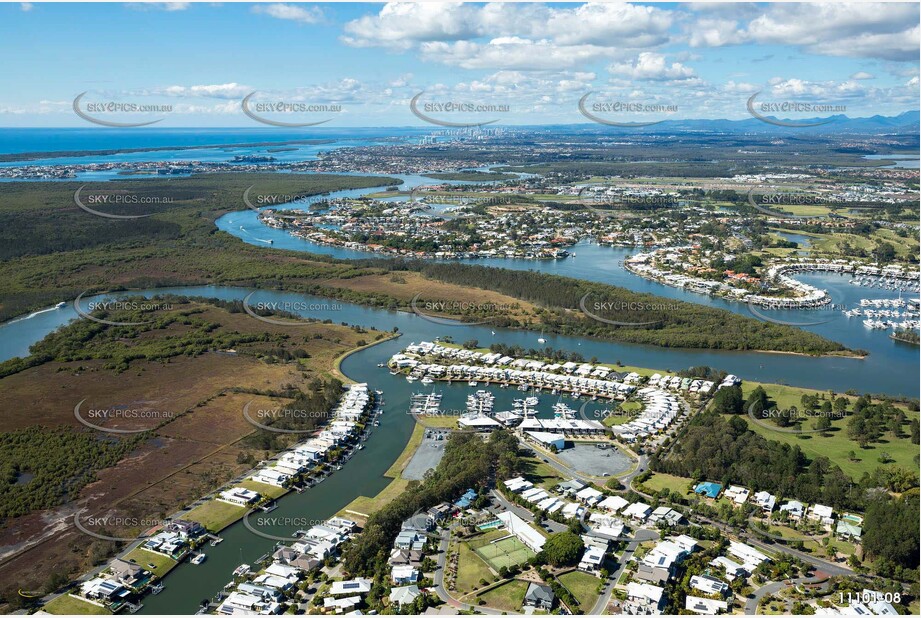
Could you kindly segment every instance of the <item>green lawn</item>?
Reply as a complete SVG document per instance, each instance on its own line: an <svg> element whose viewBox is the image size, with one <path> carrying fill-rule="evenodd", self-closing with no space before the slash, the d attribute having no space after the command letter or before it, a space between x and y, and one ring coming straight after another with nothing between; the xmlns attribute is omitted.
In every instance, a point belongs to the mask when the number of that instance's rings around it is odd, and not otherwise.
<svg viewBox="0 0 921 618"><path fill-rule="evenodd" d="M894 461L888 465L898 465L911 470L918 468L914 459L919 451L917 445L912 445L908 436L896 440L888 431L879 441L862 450L857 443L848 439L846 429L849 418L833 419L831 432L824 436L814 432L797 434L772 429L770 419L760 424L750 421L747 416L743 415L752 430L768 439L798 446L809 459L821 456L827 457L847 474L856 479L882 465L878 460L881 453L887 452ZM747 398L750 392L759 385L763 386L769 397L779 409L802 408L801 399L803 394L828 394L827 392L782 385L745 382L743 386L743 395ZM918 413L909 411L901 405L908 418L917 418ZM851 460L848 455L852 450L856 455L857 460ZM851 403L855 398L846 396ZM907 434L907 425L902 428Z"/></svg>
<svg viewBox="0 0 921 618"><path fill-rule="evenodd" d="M484 561L465 543L462 542L457 545L458 553L458 565L456 585L457 590L461 593L467 593L481 586L480 580L484 579L489 582L493 581L494 576Z"/></svg>
<svg viewBox="0 0 921 618"><path fill-rule="evenodd" d="M642 483L643 487L656 493L666 488L672 491L675 491L682 495L686 493L688 485L693 481L690 479L657 472L652 475L649 479Z"/></svg>
<svg viewBox="0 0 921 618"><path fill-rule="evenodd" d="M589 612L592 608L598 597L597 590L601 582L599 578L581 571L571 571L558 577L558 580L569 590L579 603L583 613Z"/></svg>
<svg viewBox="0 0 921 618"><path fill-rule="evenodd" d="M566 480L555 468L534 457L523 457L525 475L527 479L535 484L544 488L551 488Z"/></svg>
<svg viewBox="0 0 921 618"><path fill-rule="evenodd" d="M110 611L104 608L83 600L64 594L53 600L42 608L48 613L62 615L111 615Z"/></svg>
<svg viewBox="0 0 921 618"><path fill-rule="evenodd" d="M519 612L523 604L524 597L527 591L528 583L523 581L516 580L512 580L501 585L481 595L487 607L515 613Z"/></svg>
<svg viewBox="0 0 921 618"><path fill-rule="evenodd" d="M141 548L137 548L126 554L125 559L131 562L135 563L159 577L162 577L179 563L167 556ZM152 568L147 565L151 563L156 565Z"/></svg>
<svg viewBox="0 0 921 618"><path fill-rule="evenodd" d="M242 518L247 511L247 508L212 499L204 504L194 509L185 515L184 519L199 522L211 532L218 532L232 523Z"/></svg>
<svg viewBox="0 0 921 618"><path fill-rule="evenodd" d="M262 496L267 497L272 499L276 499L291 491L285 488L259 482L249 479L240 482L240 486L257 492Z"/></svg>

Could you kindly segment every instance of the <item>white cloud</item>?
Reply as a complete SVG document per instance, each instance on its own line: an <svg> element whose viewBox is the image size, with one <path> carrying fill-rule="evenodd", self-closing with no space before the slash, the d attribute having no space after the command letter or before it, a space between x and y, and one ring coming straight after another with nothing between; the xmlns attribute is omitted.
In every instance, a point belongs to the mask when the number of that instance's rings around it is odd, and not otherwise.
<svg viewBox="0 0 921 618"><path fill-rule="evenodd" d="M34 6L33 3L29 2L20 2L20 7L23 12L28 12L32 10Z"/></svg>
<svg viewBox="0 0 921 618"><path fill-rule="evenodd" d="M272 4L260 4L252 7L252 12L271 16L280 19L293 21L304 24L314 24L320 22L323 18L322 10L316 6L312 6L306 7L280 3Z"/></svg>
<svg viewBox="0 0 921 618"><path fill-rule="evenodd" d="M850 76L850 79L857 80L864 80L875 79L874 75L864 71L858 71Z"/></svg>
<svg viewBox="0 0 921 618"><path fill-rule="evenodd" d="M225 84L199 85L185 86L175 85L167 87L157 92L157 94L174 97L197 97L227 99L240 99L253 91L253 88L243 85L235 83L227 83Z"/></svg>
<svg viewBox="0 0 921 618"><path fill-rule="evenodd" d="M735 28L732 21L724 17L714 18L717 7L687 27L689 44L698 47L712 47L745 43L779 44L799 47L810 53L833 56L864 57L900 61L917 61L919 54L919 8L917 3L778 3L765 6L759 9L760 14L752 19L743 28Z"/></svg>
<svg viewBox="0 0 921 618"><path fill-rule="evenodd" d="M656 81L678 81L692 79L696 77L694 70L678 62L667 63L665 55L651 52L642 52L632 62L612 64L608 69L612 74L624 76L630 79Z"/></svg>
<svg viewBox="0 0 921 618"><path fill-rule="evenodd" d="M366 15L347 23L341 38L346 44L356 47L381 47L397 51L419 49L424 59L467 68L490 68L532 70L556 69L599 58L624 57L624 50L636 50L659 46L668 42L674 17L672 12L654 7L617 3L584 4L571 8L553 8L540 4L489 3L483 6L458 3L387 3L376 14ZM542 53L546 58L525 58L532 53ZM567 62L564 57L571 54L574 60Z"/></svg>

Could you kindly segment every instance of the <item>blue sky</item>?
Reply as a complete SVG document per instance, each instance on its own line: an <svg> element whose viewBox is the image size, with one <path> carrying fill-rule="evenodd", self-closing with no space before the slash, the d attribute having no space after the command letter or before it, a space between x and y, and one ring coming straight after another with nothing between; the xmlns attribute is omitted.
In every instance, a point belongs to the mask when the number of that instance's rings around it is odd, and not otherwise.
<svg viewBox="0 0 921 618"><path fill-rule="evenodd" d="M157 126L261 126L241 111L241 99L254 91L253 103L279 102L289 106L339 106L319 111L262 111L259 116L286 122L328 121L327 126L425 126L409 109L412 96L425 91L417 107L432 117L458 122L496 120L503 124L540 124L583 121L577 102L591 91L587 104L609 118L626 121L649 121L670 118L747 118L746 100L758 91L758 102L834 105L850 116L889 115L919 108L919 8L917 3L857 4L438 4L247 4L59 4L0 4L0 84L0 126L89 126L71 110L74 97L86 91L80 105L118 103L165 106L152 113L102 112L99 117L122 121L161 119ZM434 105L448 102L489 108L482 111L446 112ZM771 114L794 119L828 114L791 112Z"/></svg>

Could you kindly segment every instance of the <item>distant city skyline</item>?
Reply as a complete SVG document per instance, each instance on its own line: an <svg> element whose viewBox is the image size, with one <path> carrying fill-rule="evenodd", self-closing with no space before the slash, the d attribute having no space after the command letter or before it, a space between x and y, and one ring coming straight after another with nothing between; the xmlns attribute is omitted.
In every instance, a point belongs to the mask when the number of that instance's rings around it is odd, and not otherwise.
<svg viewBox="0 0 921 618"><path fill-rule="evenodd" d="M852 117L889 116L919 108L919 7L918 3L844 4L629 4L281 3L216 5L184 3L118 4L59 4L23 3L0 5L0 47L8 60L0 66L0 127L91 127L97 124L155 122L156 127L248 127L310 125L327 127L446 126L492 122L503 125L572 124L590 122L642 123L683 119L751 119L750 106L766 116L796 120L842 114ZM153 111L130 113L131 106L152 106ZM249 94L247 114L241 104Z"/></svg>

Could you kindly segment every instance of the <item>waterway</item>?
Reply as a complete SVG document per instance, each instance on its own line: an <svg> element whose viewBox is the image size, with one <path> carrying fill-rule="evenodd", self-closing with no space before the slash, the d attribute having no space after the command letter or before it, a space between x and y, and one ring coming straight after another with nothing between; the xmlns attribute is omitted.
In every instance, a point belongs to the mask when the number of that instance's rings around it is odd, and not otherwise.
<svg viewBox="0 0 921 618"><path fill-rule="evenodd" d="M312 313L310 317L370 326L397 327L404 336L356 352L343 361L342 370L349 378L385 392L385 411L365 447L338 471L313 489L283 498L271 516L277 519L321 520L334 514L359 495L374 496L390 481L383 475L407 443L414 423L408 413L411 394L426 388L377 366L411 342L450 336L456 341L478 340L481 346L496 342L527 347L542 347L534 333L481 326L437 324L414 314L375 309L347 303L329 304L326 299L293 293L257 290L250 302L277 302L295 306L295 300L326 308ZM701 363L723 368L750 379L842 390L846 388L897 393L909 390L913 382L904 374L891 375L887 381L875 385L854 367L863 367L863 361L744 352L728 352L666 349L544 334L547 346L581 353L585 358L597 357L601 361L676 370ZM145 597L142 613L192 613L202 599L218 592L231 578L232 569L242 562L251 562L272 549L273 541L257 536L238 523L221 532L224 542L215 547L205 547L209 559L201 565L182 564L165 580L166 588L158 595ZM46 310L0 325L0 360L27 354L30 345L78 316L72 305ZM84 299L84 308L90 302L130 295L182 294L238 301L254 290L243 288L203 286L112 294ZM464 397L474 390L465 384L438 384L435 388L446 393L444 408L461 407ZM497 410L508 404L507 398L524 395L510 389L500 393ZM293 530L283 526L259 528L271 534L289 536ZM544 393L540 406L544 415L556 398Z"/></svg>
<svg viewBox="0 0 921 618"><path fill-rule="evenodd" d="M810 380L818 370L838 389L858 388L870 392L896 393L917 396L920 388L914 378L921 370L917 349L889 339L887 331L868 330L860 320L844 317L842 309L855 307L861 298L898 298L900 292L881 289L870 289L850 284L851 276L826 273L797 276L800 280L828 291L833 302L827 309L814 311L778 310L759 309L761 315L802 328L843 344L851 349L867 351L869 355L865 359L841 358L811 359ZM640 250L634 248L601 246L586 240L578 243L571 250L576 256L560 260L533 260L498 258L468 260L474 264L519 270L530 270L610 284L636 291L728 310L748 317L763 318L751 312L747 305L664 285L635 275L623 267L624 259ZM317 244L294 236L287 231L269 227L261 223L255 210L230 212L217 220L217 227L251 244L266 246L271 239L272 248L327 255L341 259L367 259L377 254ZM409 190L422 184L431 184L433 180L420 176L399 176L404 182L400 189ZM379 189L359 189L332 193L319 199L360 196ZM784 233L784 236L806 245L809 237ZM760 362L758 369L752 376L771 372ZM740 375L743 369L729 365L721 367ZM708 356L706 352L692 352L699 359ZM298 204L298 208L305 208L309 200ZM668 350L669 359L675 350Z"/></svg>

